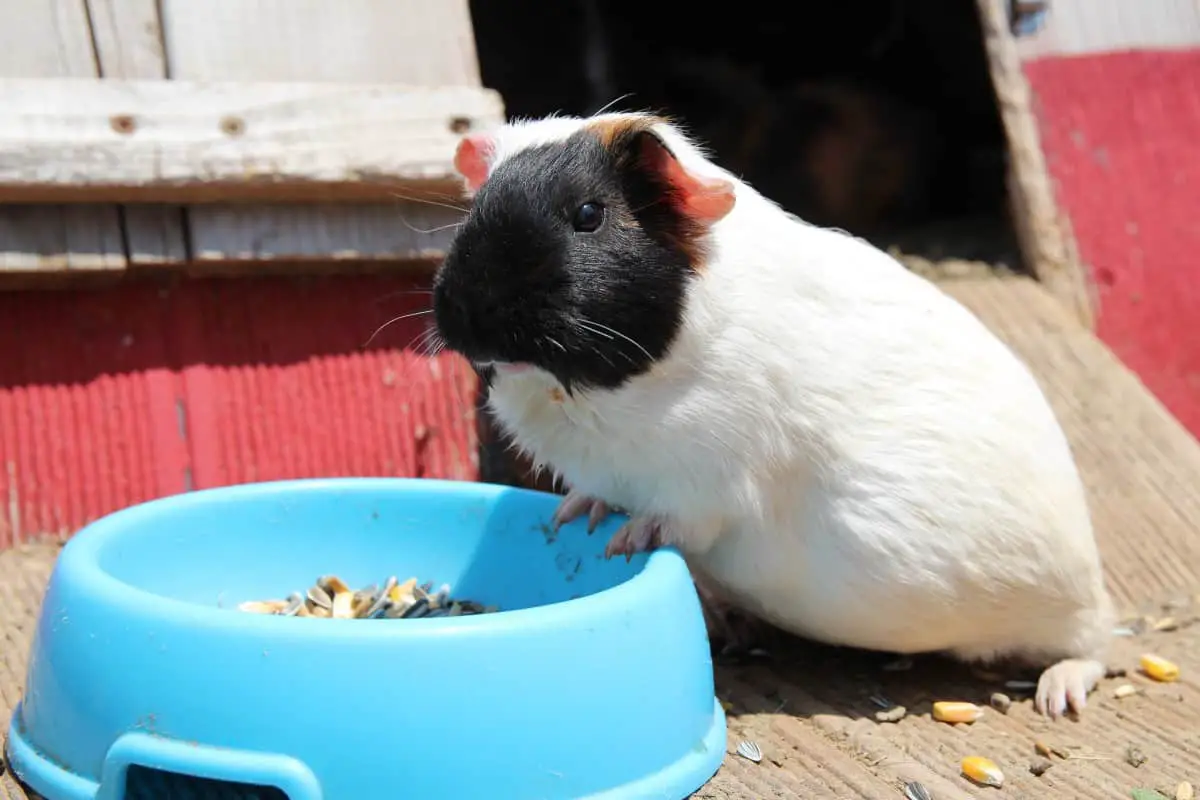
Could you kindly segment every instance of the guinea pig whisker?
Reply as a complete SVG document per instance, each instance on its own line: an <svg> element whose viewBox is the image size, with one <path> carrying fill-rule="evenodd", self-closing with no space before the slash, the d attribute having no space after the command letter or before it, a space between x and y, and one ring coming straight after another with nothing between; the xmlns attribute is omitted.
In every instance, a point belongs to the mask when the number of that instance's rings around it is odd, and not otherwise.
<svg viewBox="0 0 1200 800"><path fill-rule="evenodd" d="M390 193L398 199L410 202L419 203L442 208L466 214L469 209L449 203L440 202L426 198L405 195L394 192Z"/></svg>
<svg viewBox="0 0 1200 800"><path fill-rule="evenodd" d="M435 336L437 335L437 329L432 325L416 336L404 349L411 349L419 355L426 357L430 357Z"/></svg>
<svg viewBox="0 0 1200 800"><path fill-rule="evenodd" d="M593 332L600 333L606 332L614 336L624 340L635 347L650 360L654 358L645 347L630 337L611 327L586 318L582 318L577 322L598 329Z"/></svg>
<svg viewBox="0 0 1200 800"><path fill-rule="evenodd" d="M410 224L401 214L400 220L409 230L415 233L425 235L435 233L453 228L461 227L462 221L426 229L419 228Z"/></svg>
<svg viewBox="0 0 1200 800"><path fill-rule="evenodd" d="M562 343L547 334L546 336L542 337L545 341L554 346L564 353L568 352L566 347Z"/></svg>
<svg viewBox="0 0 1200 800"><path fill-rule="evenodd" d="M604 113L620 102L634 95L630 92L617 97L604 105L590 115L592 116L596 116Z"/></svg>
<svg viewBox="0 0 1200 800"><path fill-rule="evenodd" d="M362 347L368 347L374 339L378 336L378 334L391 325L397 322L433 313L433 308L423 310L395 317L380 325Z"/></svg>

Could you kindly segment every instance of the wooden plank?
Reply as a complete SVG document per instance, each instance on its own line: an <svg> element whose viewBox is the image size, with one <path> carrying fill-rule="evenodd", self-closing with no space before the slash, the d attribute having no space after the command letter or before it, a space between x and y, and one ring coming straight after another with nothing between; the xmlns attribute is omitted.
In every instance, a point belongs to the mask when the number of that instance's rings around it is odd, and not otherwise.
<svg viewBox="0 0 1200 800"><path fill-rule="evenodd" d="M192 249L196 263L239 262L387 261L436 259L444 255L463 212L449 206L403 203L373 205L321 205L254 207L253 214L246 214L246 207L213 205L192 207L191 211L193 227Z"/></svg>
<svg viewBox="0 0 1200 800"><path fill-rule="evenodd" d="M0 27L0 75L16 77L80 77L96 75L96 65L84 0L5 0L0 6L3 23Z"/></svg>
<svg viewBox="0 0 1200 800"><path fill-rule="evenodd" d="M125 269L126 261L117 210L115 206L39 206L0 206L0 276L9 273L114 270Z"/></svg>
<svg viewBox="0 0 1200 800"><path fill-rule="evenodd" d="M480 87L468 0L340 0L336 3L320 0L161 0L169 75L180 80L262 80L370 83L401 83L431 86ZM203 244L206 268L215 269L222 255L245 252L247 241L263 240L289 230L272 245L276 252L308 253L313 235L279 219L284 209L239 208L236 220L198 207L188 211L192 239ZM320 236L332 252L379 252L378 242L387 242L397 227L395 219L376 215L368 208L357 216L346 210L322 219ZM418 221L427 210L421 206L397 204L397 212L417 227L424 227Z"/></svg>
<svg viewBox="0 0 1200 800"><path fill-rule="evenodd" d="M157 0L87 0L89 16L100 76L111 79L166 79L168 75ZM123 206L120 211L130 263L139 266L186 263L188 257L185 218L182 208L157 205Z"/></svg>
<svg viewBox="0 0 1200 800"><path fill-rule="evenodd" d="M431 88L388 85L316 83L205 83L185 81L47 80L1 79L0 84L0 202L118 202L383 201L414 194L424 196L461 195L461 183L452 166L453 151L462 132L502 121L502 104L494 91L467 87Z"/></svg>
<svg viewBox="0 0 1200 800"><path fill-rule="evenodd" d="M1033 275L1086 327L1093 328L1095 319L1095 288L1079 258L1068 220L1057 204L1031 106L1031 95L1009 26L1006 0L977 0L993 86L1007 139L1009 156L1008 191L1012 217L1025 262Z"/></svg>
<svg viewBox="0 0 1200 800"><path fill-rule="evenodd" d="M168 75L157 0L87 0L89 15L100 75L106 78L131 79L166 79Z"/></svg>
<svg viewBox="0 0 1200 800"><path fill-rule="evenodd" d="M1017 39L1017 51L1023 61L1057 55L1074 55L1136 49L1166 49L1189 48L1200 45L1200 3L1193 0L1052 0L1043 26L1038 31Z"/></svg>
<svg viewBox="0 0 1200 800"><path fill-rule="evenodd" d="M218 0L162 0L164 33L171 77L184 79L284 81L399 82L428 86L480 86L468 0Z"/></svg>
<svg viewBox="0 0 1200 800"><path fill-rule="evenodd" d="M123 269L126 263L117 213L113 208L67 208L52 206L0 205L0 273L7 277L14 272ZM97 68L84 0L9 0L0 3L0 14L5 22L0 27L0 75L10 78L82 78L95 76Z"/></svg>

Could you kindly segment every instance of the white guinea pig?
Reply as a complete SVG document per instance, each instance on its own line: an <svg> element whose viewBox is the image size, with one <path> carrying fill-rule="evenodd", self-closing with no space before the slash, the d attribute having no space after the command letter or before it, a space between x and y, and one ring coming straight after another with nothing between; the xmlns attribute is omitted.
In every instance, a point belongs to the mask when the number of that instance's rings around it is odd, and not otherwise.
<svg viewBox="0 0 1200 800"><path fill-rule="evenodd" d="M494 372L489 407L518 447L562 477L571 489L556 517L560 523L587 513L594 522L618 507L631 516L608 544L609 556L675 545L699 579L732 605L792 633L827 643L900 653L943 651L973 662L1013 656L1042 666L1035 706L1052 717L1082 706L1102 675L1113 619L1081 481L1065 436L1036 381L1016 356L965 308L883 252L850 235L805 224L712 162L676 126L656 116L624 113L516 122L462 139L454 163L476 197L434 281L435 326L448 347Z"/></svg>

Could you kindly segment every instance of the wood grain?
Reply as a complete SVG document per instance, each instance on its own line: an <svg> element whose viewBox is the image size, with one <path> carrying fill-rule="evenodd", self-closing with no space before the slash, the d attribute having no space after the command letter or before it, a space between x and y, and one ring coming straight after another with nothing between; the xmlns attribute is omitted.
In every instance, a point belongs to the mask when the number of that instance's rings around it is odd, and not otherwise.
<svg viewBox="0 0 1200 800"><path fill-rule="evenodd" d="M0 274L8 275L29 271L122 270L126 265L118 212L115 207L73 208L64 206L0 205ZM4 0L0 5L4 25L0 25L0 76L18 79L92 78L98 74L85 0Z"/></svg>
<svg viewBox="0 0 1200 800"><path fill-rule="evenodd" d="M110 79L141 79L164 80L168 75L157 0L87 0L99 77ZM130 264L139 266L176 265L186 262L189 257L184 213L179 206L132 205L119 208L127 247L127 257Z"/></svg>
<svg viewBox="0 0 1200 800"><path fill-rule="evenodd" d="M451 159L461 132L502 122L502 104L495 92L471 87L431 88L372 84L82 80L2 80L0 87L0 202L132 202L185 203L257 201L388 201L406 195L461 197L461 184Z"/></svg>
<svg viewBox="0 0 1200 800"><path fill-rule="evenodd" d="M205 0L162 0L164 36L171 78L225 81L328 81L348 83L404 82L418 86L480 86L468 0Z"/></svg>
<svg viewBox="0 0 1200 800"><path fill-rule="evenodd" d="M388 261L429 261L439 259L449 246L462 213L451 207L394 202L389 204L357 205L253 206L253 214L246 214L246 207L217 205L195 206L190 211L194 231L192 245L194 261L199 265L223 262L285 262L295 264L307 262Z"/></svg>
<svg viewBox="0 0 1200 800"><path fill-rule="evenodd" d="M1059 207L1055 196L1032 107L1031 93L1008 24L1007 3L1003 0L977 0L992 81L1008 146L1008 200L1023 258L1032 274L1089 330L1094 326L1096 305L1095 288L1079 257L1068 219Z"/></svg>
<svg viewBox="0 0 1200 800"><path fill-rule="evenodd" d="M269 81L390 84L477 88L481 85L467 0L343 0L337 3L318 0L161 0L163 30L169 77L180 81ZM313 210L282 205L229 207L201 206L186 210L191 236L205 270L216 270L225 258L237 264L239 255L248 251L271 255L257 267L286 265L290 259L313 270L312 242L324 241L330 253L346 254L341 263L349 263L349 253L386 253L380 243L399 242L402 248L411 247L398 237L408 224L426 231L449 223L444 208L392 199L392 212L383 214L379 205L345 206L336 214L313 215ZM373 257L364 263L377 264L382 259Z"/></svg>

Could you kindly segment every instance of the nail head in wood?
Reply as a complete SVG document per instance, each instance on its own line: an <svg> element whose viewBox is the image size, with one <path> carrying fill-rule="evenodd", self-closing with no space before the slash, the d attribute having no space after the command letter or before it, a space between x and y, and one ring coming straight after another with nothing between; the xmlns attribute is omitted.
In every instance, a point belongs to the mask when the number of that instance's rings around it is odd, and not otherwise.
<svg viewBox="0 0 1200 800"><path fill-rule="evenodd" d="M220 120L220 128L226 134L232 137L236 137L242 135L245 130L245 123L241 118L234 116L226 116Z"/></svg>
<svg viewBox="0 0 1200 800"><path fill-rule="evenodd" d="M116 133L124 135L129 135L135 132L137 126L133 115L121 114L110 117L110 123L112 128Z"/></svg>

